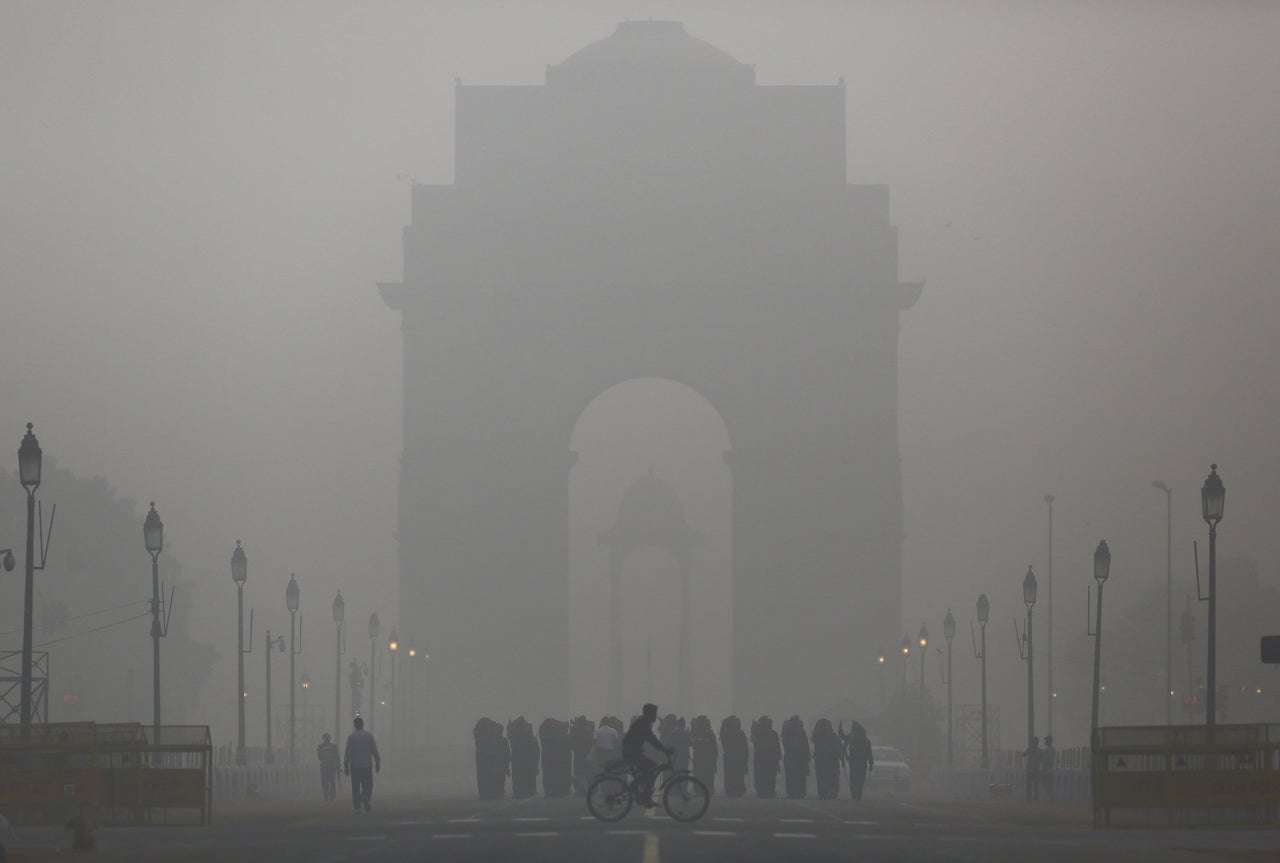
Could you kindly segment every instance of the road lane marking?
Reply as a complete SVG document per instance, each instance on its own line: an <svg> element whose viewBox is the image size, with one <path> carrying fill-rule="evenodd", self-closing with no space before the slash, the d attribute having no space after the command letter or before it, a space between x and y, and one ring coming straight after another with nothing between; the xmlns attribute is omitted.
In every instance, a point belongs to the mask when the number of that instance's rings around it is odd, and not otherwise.
<svg viewBox="0 0 1280 863"><path fill-rule="evenodd" d="M778 820L782 823L799 823L810 824L815 822L815 819L805 818L781 818Z"/></svg>
<svg viewBox="0 0 1280 863"><path fill-rule="evenodd" d="M718 822L734 822L739 823L744 822L745 819L741 817L712 817L710 820Z"/></svg>
<svg viewBox="0 0 1280 863"><path fill-rule="evenodd" d="M436 839L443 839L447 840L460 839L469 839L473 835L469 833L457 833L449 834L439 833L437 834L431 834L431 838Z"/></svg>
<svg viewBox="0 0 1280 863"><path fill-rule="evenodd" d="M357 835L351 835L346 837L347 841L381 841L388 838L386 834L359 834Z"/></svg>
<svg viewBox="0 0 1280 863"><path fill-rule="evenodd" d="M559 831L537 831L533 832L517 832L512 835L519 838L554 837L559 835Z"/></svg>
<svg viewBox="0 0 1280 863"><path fill-rule="evenodd" d="M719 837L732 837L738 835L733 831L707 830L692 830L693 835Z"/></svg>
<svg viewBox="0 0 1280 863"><path fill-rule="evenodd" d="M858 820L848 820L841 822L849 825L870 826L876 826L878 822L874 821Z"/></svg>
<svg viewBox="0 0 1280 863"><path fill-rule="evenodd" d="M659 840L657 835L653 833L647 833L645 840L642 863L659 863Z"/></svg>
<svg viewBox="0 0 1280 863"><path fill-rule="evenodd" d="M816 839L816 834L814 833L776 832L772 835L776 838L814 839Z"/></svg>
<svg viewBox="0 0 1280 863"><path fill-rule="evenodd" d="M548 817L517 817L512 819L514 822L545 822L551 819Z"/></svg>
<svg viewBox="0 0 1280 863"><path fill-rule="evenodd" d="M477 817L470 817L466 818L462 818L448 819L447 823L454 824L478 823L480 819Z"/></svg>

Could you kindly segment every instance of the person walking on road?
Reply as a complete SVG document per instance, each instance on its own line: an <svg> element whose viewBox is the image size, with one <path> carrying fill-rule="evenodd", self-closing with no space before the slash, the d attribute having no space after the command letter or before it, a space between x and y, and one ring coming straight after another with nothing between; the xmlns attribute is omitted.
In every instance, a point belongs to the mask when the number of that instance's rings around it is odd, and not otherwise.
<svg viewBox="0 0 1280 863"><path fill-rule="evenodd" d="M370 812L374 772L380 772L380 756L374 736L369 732L364 730L364 721L359 715L354 718L354 729L347 739L343 758L344 772L350 777L354 812L359 815L362 806L364 812Z"/></svg>
<svg viewBox="0 0 1280 863"><path fill-rule="evenodd" d="M734 715L723 719L720 730L720 741L723 751L723 783L726 796L732 798L741 798L746 792L746 779L750 755L747 737L742 728L740 719Z"/></svg>
<svg viewBox="0 0 1280 863"><path fill-rule="evenodd" d="M815 724L812 735L814 771L819 799L836 799L839 794L839 782L841 767L844 761L843 744L827 718L821 718Z"/></svg>
<svg viewBox="0 0 1280 863"><path fill-rule="evenodd" d="M1038 772L1039 780L1048 803L1054 803L1054 775L1056 756L1056 749L1053 745L1053 736L1045 736L1044 745L1040 753Z"/></svg>
<svg viewBox="0 0 1280 863"><path fill-rule="evenodd" d="M782 751L778 734L773 728L772 719L766 715L753 722L751 728L751 740L754 753L753 775L756 794L757 798L776 798L776 781L782 757Z"/></svg>
<svg viewBox="0 0 1280 863"><path fill-rule="evenodd" d="M336 783L338 771L341 765L337 746L332 742L331 735L327 732L322 735L322 741L317 747L317 756L319 763L323 797L326 802L336 799Z"/></svg>
<svg viewBox="0 0 1280 863"><path fill-rule="evenodd" d="M874 769L872 748L864 726L856 720L852 720L849 734L845 736L842 726L839 732L845 743L851 798L855 801L861 801L867 772Z"/></svg>
<svg viewBox="0 0 1280 863"><path fill-rule="evenodd" d="M1042 751L1039 746L1039 737L1032 736L1030 745L1022 754L1026 760L1026 799L1030 802L1038 801L1039 781L1039 773Z"/></svg>
<svg viewBox="0 0 1280 863"><path fill-rule="evenodd" d="M789 799L801 799L806 796L811 750L808 736L804 729L803 722L797 714L782 723L781 742L783 749L783 765L786 794Z"/></svg>

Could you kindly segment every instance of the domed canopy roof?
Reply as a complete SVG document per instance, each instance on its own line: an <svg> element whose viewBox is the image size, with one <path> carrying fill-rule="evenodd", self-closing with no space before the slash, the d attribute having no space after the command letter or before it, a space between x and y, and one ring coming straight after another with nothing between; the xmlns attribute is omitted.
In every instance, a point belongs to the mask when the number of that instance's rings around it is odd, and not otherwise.
<svg viewBox="0 0 1280 863"><path fill-rule="evenodd" d="M676 550L700 542L700 535L690 529L685 521L683 505L675 489L652 473L632 483L623 493L614 526L601 535L601 542L623 549L628 549L651 544L663 546Z"/></svg>
<svg viewBox="0 0 1280 863"><path fill-rule="evenodd" d="M685 71L739 71L749 68L719 48L687 34L681 21L622 21L612 35L588 45L567 58L557 69L572 73L643 68L661 68Z"/></svg>

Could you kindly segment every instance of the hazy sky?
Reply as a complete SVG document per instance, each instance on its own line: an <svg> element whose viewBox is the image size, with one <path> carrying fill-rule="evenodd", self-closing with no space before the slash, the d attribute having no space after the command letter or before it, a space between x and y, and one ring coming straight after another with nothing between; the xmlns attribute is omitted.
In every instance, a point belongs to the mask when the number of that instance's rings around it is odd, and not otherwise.
<svg viewBox="0 0 1280 863"><path fill-rule="evenodd" d="M906 515L904 624L937 626L950 603L964 627L980 590L992 596L993 617L1013 613L1025 565L1045 566L1045 492L1056 494L1056 581L1070 595L1058 625L1077 627L1094 544L1105 536L1115 557L1111 595L1123 603L1127 582L1164 575L1163 499L1149 484L1158 476L1174 487L1177 594L1189 585L1191 540L1204 534L1194 495L1214 460L1229 491L1221 547L1259 560L1264 578L1276 578L1280 535L1274 528L1280 452L1276 445L1280 250L1279 5L1262 2L390 2L0 2L0 287L3 292L0 398L13 457L27 420L63 468L105 478L139 503L139 591L148 590L140 527L145 500L156 499L173 552L199 586L200 634L227 650L234 602L227 560L238 537L250 555L249 596L269 626L284 623L283 587L297 571L311 620L326 621L333 590L343 585L352 619L392 615L398 566L393 536L401 436L400 316L382 304L374 282L398 280L411 183L452 181L454 83L527 83L628 16L682 19L688 31L755 65L759 84L847 82L849 181L890 184L904 278L928 282L920 303L902 318L901 429Z"/></svg>

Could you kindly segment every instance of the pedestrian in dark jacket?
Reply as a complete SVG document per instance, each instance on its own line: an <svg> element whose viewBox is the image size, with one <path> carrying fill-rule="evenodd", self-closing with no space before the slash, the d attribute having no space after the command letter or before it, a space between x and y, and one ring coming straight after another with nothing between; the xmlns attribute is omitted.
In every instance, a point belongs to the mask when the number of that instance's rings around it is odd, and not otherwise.
<svg viewBox="0 0 1280 863"><path fill-rule="evenodd" d="M317 756L319 763L323 797L327 801L334 800L336 796L336 784L338 772L341 766L339 753L337 745L332 742L331 734L326 732L322 736L322 741L317 747Z"/></svg>
<svg viewBox="0 0 1280 863"><path fill-rule="evenodd" d="M749 747L747 737L741 726L741 720L734 715L723 720L720 731L720 743L723 749L724 768L723 773L724 790L727 797L734 798L742 797L746 791L746 777L749 761Z"/></svg>
<svg viewBox="0 0 1280 863"><path fill-rule="evenodd" d="M512 796L517 799L530 798L537 794L537 776L539 772L540 748L537 740L534 736L532 725L521 715L508 724L507 734L511 751Z"/></svg>
<svg viewBox="0 0 1280 863"><path fill-rule="evenodd" d="M806 797L807 787L807 779L811 754L808 736L804 729L803 723L799 716L793 716L782 724L781 741L783 749L783 764L787 797L791 799L800 799Z"/></svg>
<svg viewBox="0 0 1280 863"><path fill-rule="evenodd" d="M773 728L771 717L763 716L752 724L751 739L754 752L753 770L755 790L758 798L776 798L776 781L782 757L782 751L778 734Z"/></svg>
<svg viewBox="0 0 1280 863"><path fill-rule="evenodd" d="M715 776L719 759L719 747L709 719L706 715L700 715L694 718L690 726L690 742L692 749L692 770L695 776L703 782L709 792L714 793Z"/></svg>
<svg viewBox="0 0 1280 863"><path fill-rule="evenodd" d="M819 799L834 799L838 797L841 765L844 761L843 744L827 718L821 718L815 724L812 737L814 772Z"/></svg>

